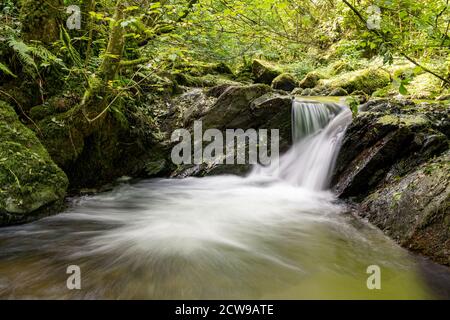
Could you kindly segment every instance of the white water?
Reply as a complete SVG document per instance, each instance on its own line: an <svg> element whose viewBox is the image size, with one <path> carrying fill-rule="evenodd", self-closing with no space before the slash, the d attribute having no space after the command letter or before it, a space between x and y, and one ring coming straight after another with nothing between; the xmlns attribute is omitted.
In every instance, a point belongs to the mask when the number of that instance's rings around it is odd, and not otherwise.
<svg viewBox="0 0 450 320"><path fill-rule="evenodd" d="M268 176L281 179L293 185L299 186L311 190L324 190L328 188L332 172L342 139L346 129L352 120L352 113L347 107L329 103L294 101L292 115L293 122L292 126L294 145L276 164L268 168L258 167L253 171L253 176Z"/></svg>
<svg viewBox="0 0 450 320"><path fill-rule="evenodd" d="M345 214L347 208L337 203L334 195L325 190L343 133L352 116L345 108L330 104L295 102L293 108L293 135L299 142L281 159L279 172L271 168L257 168L249 177L223 176L177 180L160 179L122 185L107 193L75 199L68 212L23 226L0 229L0 297L15 298L121 298L167 299L344 298L422 298L430 296L427 286L416 271L418 265L401 249L378 231ZM385 275L382 292L369 291L366 287L366 267L373 264L379 265ZM74 264L81 267L83 290L70 292L66 288L66 267ZM437 279L440 271L433 266L432 276ZM438 283L449 283L446 273Z"/></svg>

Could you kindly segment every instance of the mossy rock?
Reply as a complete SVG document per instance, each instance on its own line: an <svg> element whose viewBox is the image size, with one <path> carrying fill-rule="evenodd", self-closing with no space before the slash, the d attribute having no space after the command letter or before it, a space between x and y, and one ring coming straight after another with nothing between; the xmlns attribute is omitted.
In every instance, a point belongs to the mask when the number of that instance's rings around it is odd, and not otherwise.
<svg viewBox="0 0 450 320"><path fill-rule="evenodd" d="M233 76L234 74L231 68L224 62L215 63L193 62L188 63L180 63L175 65L174 67L179 73L196 77L200 77L208 75L224 75Z"/></svg>
<svg viewBox="0 0 450 320"><path fill-rule="evenodd" d="M192 75L180 73L176 75L176 80L178 84L189 87L198 87L196 88L213 87L224 84L235 85L240 84L232 80L228 76L208 74L204 76L192 76Z"/></svg>
<svg viewBox="0 0 450 320"><path fill-rule="evenodd" d="M339 87L340 88L336 88L332 90L329 94L329 96L348 96L348 92L344 89Z"/></svg>
<svg viewBox="0 0 450 320"><path fill-rule="evenodd" d="M308 88L310 89L315 87L318 83L321 78L322 80L322 76L319 74L315 72L310 72L300 81L299 86L299 87L304 89Z"/></svg>
<svg viewBox="0 0 450 320"><path fill-rule="evenodd" d="M0 100L0 221L0 225L11 224L31 220L37 211L63 200L68 186L68 180L65 174L53 161L34 133L20 122L12 107Z"/></svg>
<svg viewBox="0 0 450 320"><path fill-rule="evenodd" d="M319 86L327 88L342 88L348 92L351 93L355 91L362 91L370 95L378 89L385 87L390 83L390 74L386 71L380 69L370 68L342 74L337 77L320 81Z"/></svg>
<svg viewBox="0 0 450 320"><path fill-rule="evenodd" d="M269 62L257 59L252 61L252 68L253 78L256 83L260 83L264 84L271 85L275 78L282 74L282 70L277 66Z"/></svg>
<svg viewBox="0 0 450 320"><path fill-rule="evenodd" d="M281 90L290 92L294 90L297 87L298 83L296 79L295 79L293 75L285 73L283 73L274 79L272 83L272 88L277 90Z"/></svg>

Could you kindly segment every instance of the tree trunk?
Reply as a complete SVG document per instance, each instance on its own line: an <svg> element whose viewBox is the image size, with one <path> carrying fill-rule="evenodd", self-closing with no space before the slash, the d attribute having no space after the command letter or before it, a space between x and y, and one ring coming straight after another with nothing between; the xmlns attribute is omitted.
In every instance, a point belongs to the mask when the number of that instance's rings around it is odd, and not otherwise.
<svg viewBox="0 0 450 320"><path fill-rule="evenodd" d="M50 44L59 39L59 26L63 21L61 14L63 12L63 0L22 0L21 3L20 18L22 25L22 34L24 39L28 41L39 41L45 44Z"/></svg>

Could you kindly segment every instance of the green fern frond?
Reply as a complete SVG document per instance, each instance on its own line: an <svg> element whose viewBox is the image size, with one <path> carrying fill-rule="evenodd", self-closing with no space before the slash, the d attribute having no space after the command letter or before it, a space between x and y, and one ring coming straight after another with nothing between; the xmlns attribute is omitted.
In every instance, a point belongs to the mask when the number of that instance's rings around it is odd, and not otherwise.
<svg viewBox="0 0 450 320"><path fill-rule="evenodd" d="M0 71L1 71L6 74L14 77L17 77L8 67L0 62Z"/></svg>
<svg viewBox="0 0 450 320"><path fill-rule="evenodd" d="M38 68L31 54L31 50L29 46L22 41L21 40L17 40L11 37L8 41L8 45L13 49L19 58L21 62L24 66L27 66L33 69L37 72Z"/></svg>
<svg viewBox="0 0 450 320"><path fill-rule="evenodd" d="M42 60L47 63L54 63L64 67L65 66L61 59L60 59L55 55L47 49L45 47L38 45L32 45L34 46L29 46L29 49L32 54L36 57L40 58Z"/></svg>

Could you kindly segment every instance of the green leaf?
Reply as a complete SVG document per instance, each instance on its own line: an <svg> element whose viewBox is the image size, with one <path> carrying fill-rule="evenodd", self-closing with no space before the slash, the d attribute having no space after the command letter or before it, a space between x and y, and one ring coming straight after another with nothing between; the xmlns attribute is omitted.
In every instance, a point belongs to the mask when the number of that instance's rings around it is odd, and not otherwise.
<svg viewBox="0 0 450 320"><path fill-rule="evenodd" d="M400 83L399 90L400 94L405 95L409 94L408 93L408 90L406 88L403 83L401 85Z"/></svg>

